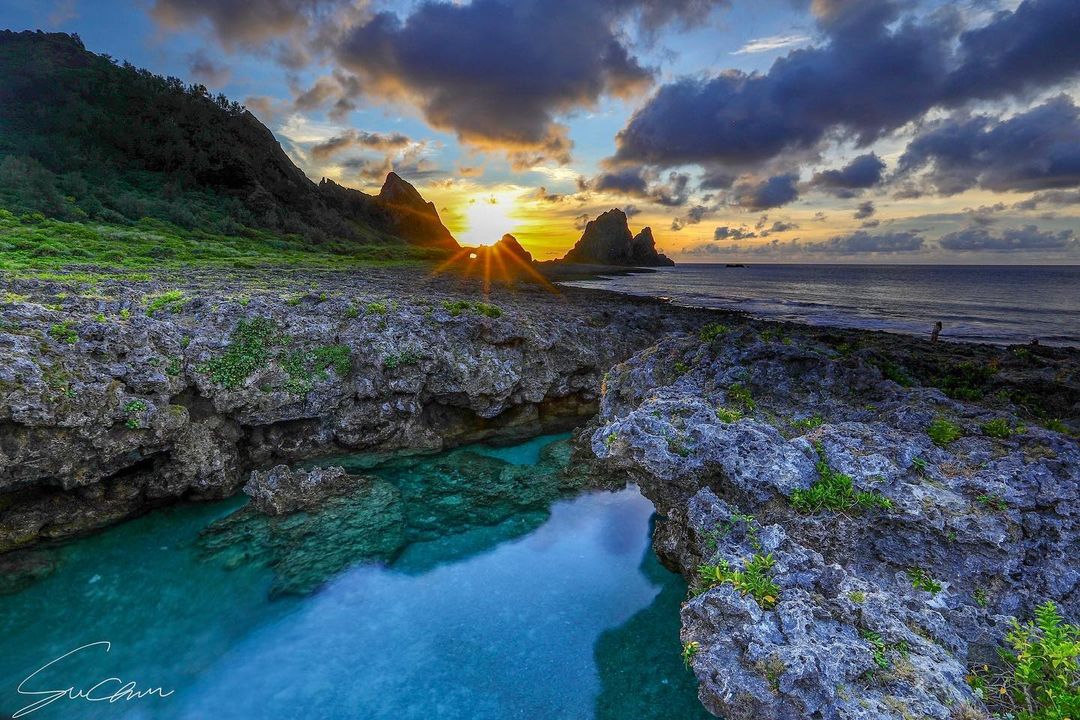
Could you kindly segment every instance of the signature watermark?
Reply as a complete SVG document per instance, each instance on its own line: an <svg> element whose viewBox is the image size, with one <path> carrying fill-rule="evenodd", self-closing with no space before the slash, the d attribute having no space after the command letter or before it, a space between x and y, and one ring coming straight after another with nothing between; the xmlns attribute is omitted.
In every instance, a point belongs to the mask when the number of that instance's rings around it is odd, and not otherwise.
<svg viewBox="0 0 1080 720"><path fill-rule="evenodd" d="M87 687L79 688L73 686L61 689L32 689L36 684L35 677L47 670L53 670L63 661L79 653L94 649L103 649L107 654L111 649L111 641L98 641L78 647L50 661L33 672L21 681L16 690L20 695L40 698L14 713L11 718L15 719L27 716L57 701L65 699L73 701L114 703L152 697L165 698L173 694L175 690L166 690L160 687L140 689L135 681L125 681L117 677L108 677L97 681Z"/></svg>

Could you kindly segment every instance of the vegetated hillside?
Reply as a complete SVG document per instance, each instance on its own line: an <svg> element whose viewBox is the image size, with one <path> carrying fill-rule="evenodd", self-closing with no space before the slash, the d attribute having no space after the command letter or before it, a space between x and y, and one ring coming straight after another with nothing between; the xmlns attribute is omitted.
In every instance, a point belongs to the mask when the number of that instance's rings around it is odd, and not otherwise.
<svg viewBox="0 0 1080 720"><path fill-rule="evenodd" d="M36 212L62 220L125 223L149 217L192 228L233 235L248 227L301 234L312 242L341 239L365 242L401 242L448 249L458 246L435 212L408 183L392 173L379 196L313 183L291 161L269 130L242 106L221 95L211 96L202 85L190 85L87 51L76 35L0 31L0 206L17 213Z"/></svg>

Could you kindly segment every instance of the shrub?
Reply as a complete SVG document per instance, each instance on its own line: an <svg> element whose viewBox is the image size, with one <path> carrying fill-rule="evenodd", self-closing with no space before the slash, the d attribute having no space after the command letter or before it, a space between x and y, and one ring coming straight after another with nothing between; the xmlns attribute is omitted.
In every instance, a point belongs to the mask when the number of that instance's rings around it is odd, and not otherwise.
<svg viewBox="0 0 1080 720"><path fill-rule="evenodd" d="M153 297L147 305L147 314L152 315L159 310L166 309L173 313L179 312L187 300L186 296L182 291L176 290L171 290Z"/></svg>
<svg viewBox="0 0 1080 720"><path fill-rule="evenodd" d="M923 590L932 593L940 592L942 588L941 584L934 579L927 571L921 568L912 568L907 571L908 577L915 589Z"/></svg>
<svg viewBox="0 0 1080 720"><path fill-rule="evenodd" d="M229 389L239 387L249 376L269 362L271 347L285 343L285 339L280 335L274 322L267 318L257 318L252 320L241 319L231 337L231 342L222 355L207 361L199 367L200 372L208 375L215 382Z"/></svg>
<svg viewBox="0 0 1080 720"><path fill-rule="evenodd" d="M702 341L707 343L711 342L717 338L727 334L729 330L728 326L718 323L709 323L701 328L699 332L699 336Z"/></svg>
<svg viewBox="0 0 1080 720"><path fill-rule="evenodd" d="M989 437L1000 439L1007 439L1015 433L1020 432L1020 428L1015 428L1011 426L1008 420L1004 418L996 418L982 424L980 427L983 434Z"/></svg>
<svg viewBox="0 0 1080 720"><path fill-rule="evenodd" d="M998 650L1005 667L998 675L986 672L973 674L969 679L990 708L1001 715L1022 720L1066 720L1080 717L1080 626L1065 623L1053 602L1048 602L1035 609L1035 620L1021 624L1015 618L1005 639L1008 647Z"/></svg>
<svg viewBox="0 0 1080 720"><path fill-rule="evenodd" d="M74 328L74 322L69 319L61 323L55 323L50 326L48 334L58 342L66 344L75 344L79 339L78 334Z"/></svg>
<svg viewBox="0 0 1080 720"><path fill-rule="evenodd" d="M961 427L945 418L939 417L933 420L927 429L927 434L936 445L943 448L963 436L963 432Z"/></svg>
<svg viewBox="0 0 1080 720"><path fill-rule="evenodd" d="M769 576L775 561L771 554L756 554L746 564L744 570L732 569L727 561L722 560L716 565L704 564L698 567L699 593L725 583L731 584L740 593L753 597L764 610L772 609L778 601L780 588Z"/></svg>
<svg viewBox="0 0 1080 720"><path fill-rule="evenodd" d="M716 411L717 416L720 421L726 423L733 423L739 420L743 417L743 413L737 410L720 407Z"/></svg>
<svg viewBox="0 0 1080 720"><path fill-rule="evenodd" d="M756 409L756 404L749 390L740 383L734 383L728 389L728 396L730 401L738 405L742 406L745 411L750 412Z"/></svg>
<svg viewBox="0 0 1080 720"><path fill-rule="evenodd" d="M890 499L876 492L859 491L855 490L851 476L836 471L829 466L825 457L823 448L819 445L817 449L819 457L816 466L820 478L808 489L797 489L792 492L789 499L796 510L803 513L814 513L826 510L844 511L857 509L864 510L875 508L891 509L892 503Z"/></svg>

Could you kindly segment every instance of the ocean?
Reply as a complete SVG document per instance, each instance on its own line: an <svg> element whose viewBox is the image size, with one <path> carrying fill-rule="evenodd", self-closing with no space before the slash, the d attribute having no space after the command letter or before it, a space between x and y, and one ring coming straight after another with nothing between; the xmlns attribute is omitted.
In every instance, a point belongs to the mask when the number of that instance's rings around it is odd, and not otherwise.
<svg viewBox="0 0 1080 720"><path fill-rule="evenodd" d="M653 272L564 284L604 289L635 295L670 298L674 304L741 311L760 318L793 321L822 326L870 329L928 337L936 320L943 322L942 340L1001 344L1028 343L1034 338L1047 345L1080 345L1080 266L942 266L761 264L735 268L717 264L686 264Z"/></svg>

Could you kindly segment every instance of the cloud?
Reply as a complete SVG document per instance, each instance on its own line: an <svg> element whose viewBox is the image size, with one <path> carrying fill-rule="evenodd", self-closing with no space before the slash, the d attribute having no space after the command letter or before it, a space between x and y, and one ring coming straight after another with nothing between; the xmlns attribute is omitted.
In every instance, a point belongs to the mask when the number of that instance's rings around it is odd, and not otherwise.
<svg viewBox="0 0 1080 720"><path fill-rule="evenodd" d="M773 176L763 181L753 182L741 182L734 187L733 194L734 204L747 209L760 210L778 207L793 201L799 196L796 186L798 175L794 173Z"/></svg>
<svg viewBox="0 0 1080 720"><path fill-rule="evenodd" d="M154 0L150 12L155 21L167 29L178 30L206 23L223 46L230 50L238 47L255 48L268 41L308 31L323 18L346 4L348 0Z"/></svg>
<svg viewBox="0 0 1080 720"><path fill-rule="evenodd" d="M341 121L357 107L354 98L361 93L361 85L357 77L338 70L329 75L323 76L316 79L315 83L306 89L294 88L295 97L293 103L296 110L303 111L317 110L330 105L329 116L332 120Z"/></svg>
<svg viewBox="0 0 1080 720"><path fill-rule="evenodd" d="M925 240L915 231L872 235L861 230L848 235L841 235L823 241L805 242L793 239L784 243L777 239L762 244L748 245L706 243L691 247L683 253L689 255L751 255L777 257L787 257L821 255L847 256L872 253L883 254L904 254L921 252L925 246ZM717 240L724 239L718 236Z"/></svg>
<svg viewBox="0 0 1080 720"><path fill-rule="evenodd" d="M69 22L78 18L80 14L78 8L78 0L57 0L53 4L48 16L47 20L49 27L56 28L64 25Z"/></svg>
<svg viewBox="0 0 1080 720"><path fill-rule="evenodd" d="M983 227L971 227L945 235L938 240L943 249L959 252L983 251L994 252L1059 251L1076 249L1078 244L1074 231L1070 229L1058 231L1040 231L1035 225L1028 225L1021 228L1005 229L998 233L994 233Z"/></svg>
<svg viewBox="0 0 1080 720"><path fill-rule="evenodd" d="M733 228L726 226L720 226L715 229L713 240L718 241L727 239L736 240L742 240L757 237L756 233L746 227L738 228Z"/></svg>
<svg viewBox="0 0 1080 720"><path fill-rule="evenodd" d="M344 133L317 144L311 148L311 155L318 160L325 160L350 149L359 148L384 152L390 152L404 149L414 143L411 139L400 133L386 134L349 129Z"/></svg>
<svg viewBox="0 0 1080 720"><path fill-rule="evenodd" d="M231 74L229 68L217 63L207 54L206 50L201 48L186 55L191 75L197 80L211 87L219 88L228 82Z"/></svg>
<svg viewBox="0 0 1080 720"><path fill-rule="evenodd" d="M666 182L660 180L658 174L643 167L625 167L614 171L601 174L591 180L579 180L579 189L612 194L624 195L645 200L668 207L677 207L685 204L689 195L689 178L688 174L672 172L668 174Z"/></svg>
<svg viewBox="0 0 1080 720"><path fill-rule="evenodd" d="M798 34L783 34L753 39L749 41L739 49L730 54L734 55L751 54L770 52L806 43L810 40L809 36Z"/></svg>
<svg viewBox="0 0 1080 720"><path fill-rule="evenodd" d="M899 173L910 174L925 167L931 168L924 183L940 195L951 195L976 187L996 191L1027 191L1080 186L1080 110L1065 94L1003 121L997 121L985 115L945 119L931 125L908 145L899 162Z"/></svg>
<svg viewBox="0 0 1080 720"><path fill-rule="evenodd" d="M860 230L850 234L836 236L825 241L804 243L802 247L806 252L837 254L844 255L866 253L908 253L920 251L924 246L924 239L916 231L910 231L876 234L871 234Z"/></svg>
<svg viewBox="0 0 1080 720"><path fill-rule="evenodd" d="M871 217L876 211L873 201L866 201L859 204L853 216L854 219L862 220Z"/></svg>
<svg viewBox="0 0 1080 720"><path fill-rule="evenodd" d="M815 174L809 184L839 197L844 198L854 197L861 190L875 186L882 181L885 164L874 152L858 156L842 168L823 171Z"/></svg>
<svg viewBox="0 0 1080 720"><path fill-rule="evenodd" d="M429 1L420 3L405 18L383 11L346 32L335 50L340 65L364 78L369 92L415 105L431 127L454 132L461 141L479 148L505 151L518 169L546 160L568 163L571 149L567 128L555 117L579 108L592 107L604 96L630 97L648 88L654 72L642 66L624 43L620 23L634 15L644 26L655 27L675 19L693 17L717 4L714 0L685 0L673 3L642 0L474 0L466 5Z"/></svg>
<svg viewBox="0 0 1080 720"><path fill-rule="evenodd" d="M1014 204L1013 208L1024 210L1034 210L1040 205L1044 204L1057 205L1065 205L1080 204L1080 190L1050 190L1036 193L1028 199Z"/></svg>
<svg viewBox="0 0 1080 720"><path fill-rule="evenodd" d="M776 60L766 74L729 70L709 78L681 78L662 86L631 118L618 135L614 161L669 166L698 163L739 166L766 161L787 152L814 150L825 138L850 137L865 145L919 117L932 108L955 106L976 98L997 100L1034 87L1047 87L1074 77L1080 70L1080 43L1075 43L1080 7L1075 0L1024 0L1015 11L998 13L980 30L961 33L961 13L947 5L922 18L902 16L899 0L866 0L862 2L815 0L813 6L826 41L822 46L795 50ZM1044 60L1032 63L1021 56L1026 48ZM978 69L980 63L1000 70L998 75ZM1002 35L1010 37L997 44L989 41Z"/></svg>

